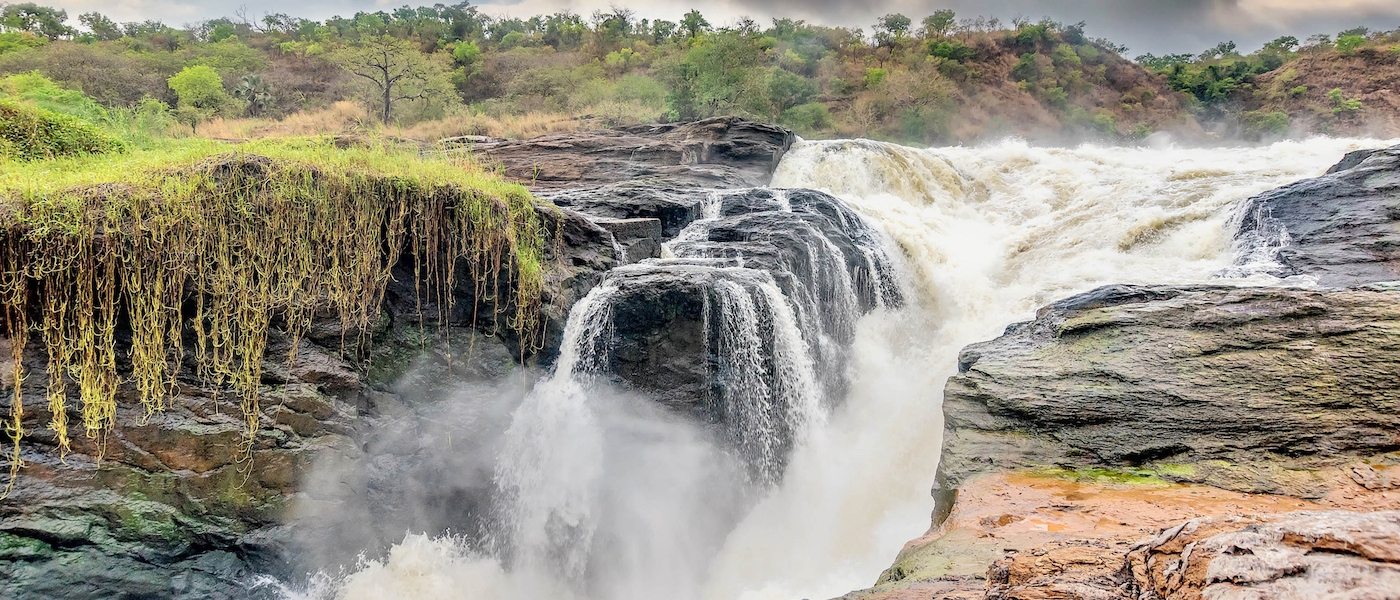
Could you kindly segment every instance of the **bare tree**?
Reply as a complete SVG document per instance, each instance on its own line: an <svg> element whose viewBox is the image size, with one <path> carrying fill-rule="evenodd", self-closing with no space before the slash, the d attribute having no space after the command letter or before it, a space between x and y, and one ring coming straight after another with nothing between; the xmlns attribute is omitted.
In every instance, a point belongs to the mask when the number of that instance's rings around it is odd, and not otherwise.
<svg viewBox="0 0 1400 600"><path fill-rule="evenodd" d="M412 46L408 41L385 35L381 36L368 36L355 45L341 52L336 61L351 73L372 83L376 94L375 103L379 105L381 120L387 125L390 121L394 103L399 101L430 98L436 91L434 81L434 66L429 58Z"/></svg>

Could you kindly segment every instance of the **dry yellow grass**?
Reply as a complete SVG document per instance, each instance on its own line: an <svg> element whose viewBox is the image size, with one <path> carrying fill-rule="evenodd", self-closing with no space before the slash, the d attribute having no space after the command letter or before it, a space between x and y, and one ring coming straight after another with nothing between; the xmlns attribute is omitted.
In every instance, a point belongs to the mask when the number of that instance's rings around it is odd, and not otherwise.
<svg viewBox="0 0 1400 600"><path fill-rule="evenodd" d="M253 118L217 118L199 125L196 135L200 137L230 140L243 140L295 136L361 133L380 131L389 136L429 141L463 135L479 135L508 138L527 138L560 131L572 131L588 125L586 118L556 113L530 113L497 117L481 114L459 113L440 120L423 122L410 126L392 126L381 128L361 105L343 100L323 109L294 113L281 119Z"/></svg>
<svg viewBox="0 0 1400 600"><path fill-rule="evenodd" d="M528 113L520 115L505 115L497 117L481 114L456 114L441 120L423 122L407 127L390 126L384 131L392 136L429 141L464 135L480 135L507 138L528 138L556 132L577 130L586 125L584 119L564 114L550 113Z"/></svg>
<svg viewBox="0 0 1400 600"><path fill-rule="evenodd" d="M340 101L324 109L294 113L280 119L254 118L243 118L233 119L217 118L199 125L196 131L197 136L219 139L251 139L360 132L372 128L372 122L364 108L352 102Z"/></svg>

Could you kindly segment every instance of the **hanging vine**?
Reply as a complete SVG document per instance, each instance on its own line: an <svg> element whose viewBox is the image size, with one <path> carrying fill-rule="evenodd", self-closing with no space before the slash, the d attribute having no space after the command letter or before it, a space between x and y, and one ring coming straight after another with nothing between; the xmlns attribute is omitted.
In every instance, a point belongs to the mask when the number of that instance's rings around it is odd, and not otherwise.
<svg viewBox="0 0 1400 600"><path fill-rule="evenodd" d="M405 248L412 252L420 296L434 301L439 324L450 318L459 262L465 264L478 298L491 298L508 288L507 303L493 302L492 320L516 331L528 346L538 343L544 230L526 190L491 179L436 178L422 168L398 169L407 159L383 150L349 161L300 160L247 154L221 154L182 168L153 169L117 184L0 189L0 314L11 349L11 410L4 429L10 443L8 493L22 464L24 349L33 331L47 355L49 424L61 453L70 451L68 400L76 390L85 437L101 442L115 422L118 385L130 381L148 414L164 409L177 388L189 341L196 376L207 385L232 392L247 423L241 453L250 454L259 424L259 390L270 328L277 326L291 341L290 362L318 311L333 310L343 331L367 332L378 314L393 267ZM116 334L130 328L129 376L118 373ZM470 165L442 163L440 168L468 169Z"/></svg>

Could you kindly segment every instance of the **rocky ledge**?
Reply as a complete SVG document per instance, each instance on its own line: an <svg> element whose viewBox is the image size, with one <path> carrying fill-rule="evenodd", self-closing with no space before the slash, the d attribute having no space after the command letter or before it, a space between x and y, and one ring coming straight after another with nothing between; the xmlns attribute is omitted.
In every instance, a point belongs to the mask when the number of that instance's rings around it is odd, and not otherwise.
<svg viewBox="0 0 1400 600"><path fill-rule="evenodd" d="M1011 325L1000 338L966 347L945 390L943 448L935 489L933 528L909 544L872 589L850 594L850 598L1053 598L1132 599L1397 597L1400 538L1396 511L1400 509L1400 292L1395 254L1400 211L1400 148L1352 154L1326 174L1248 200L1236 224L1241 265L1264 267L1305 287L1169 286L1108 286L1043 307L1032 321Z"/></svg>
<svg viewBox="0 0 1400 600"><path fill-rule="evenodd" d="M560 133L523 140L480 138L449 140L449 144L487 155L502 165L507 175L539 190L634 181L645 181L718 187L752 187L766 185L782 156L796 139L792 132L783 128L732 117L717 117L695 122L633 126L610 130Z"/></svg>

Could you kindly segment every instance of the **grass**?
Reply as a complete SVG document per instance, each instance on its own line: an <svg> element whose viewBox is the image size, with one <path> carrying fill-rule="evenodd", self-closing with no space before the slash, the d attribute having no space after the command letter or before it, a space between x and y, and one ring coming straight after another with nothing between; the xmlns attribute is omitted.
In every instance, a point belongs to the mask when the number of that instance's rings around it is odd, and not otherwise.
<svg viewBox="0 0 1400 600"><path fill-rule="evenodd" d="M100 442L114 424L117 386L133 382L147 411L162 410L187 359L186 340L192 341L193 367L206 384L232 391L247 421L246 452L259 426L258 396L268 331L275 321L293 340L289 362L317 310L331 309L346 331L366 331L378 312L390 270L404 250L410 252L421 297L434 299L442 319L450 312L455 285L471 283L478 297L499 297L494 314L482 315L518 332L527 343L537 339L545 231L526 189L505 182L464 156L420 156L418 150L371 139L345 147L326 137L293 137L234 144L199 138L166 141L128 154L93 154L29 162L0 159L0 324L12 341L15 382L23 379L22 350L33 333L48 357L49 428L56 432L61 452L68 451L68 390L76 388L85 433ZM13 443L11 484L19 466L24 403L17 385L6 432ZM130 376L117 372L116 336L119 326L131 328ZM456 282L458 260L466 260L472 282Z"/></svg>

